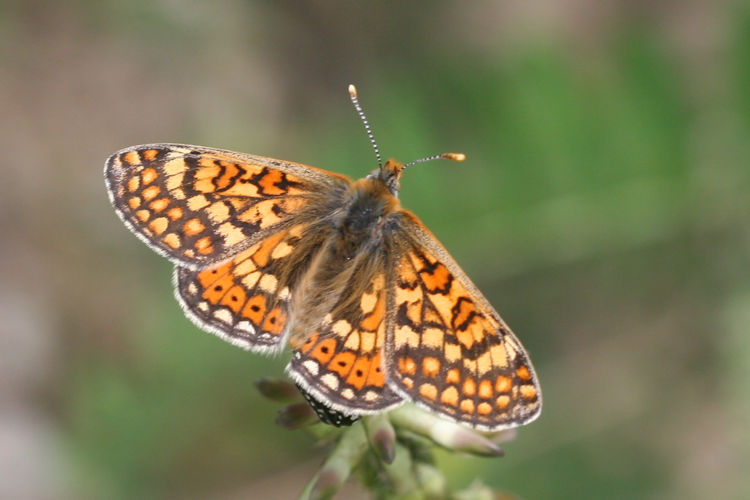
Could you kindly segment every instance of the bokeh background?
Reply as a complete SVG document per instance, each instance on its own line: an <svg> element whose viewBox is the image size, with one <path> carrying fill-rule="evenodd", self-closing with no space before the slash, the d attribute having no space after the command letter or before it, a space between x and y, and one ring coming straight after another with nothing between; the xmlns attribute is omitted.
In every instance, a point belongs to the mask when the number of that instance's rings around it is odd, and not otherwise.
<svg viewBox="0 0 750 500"><path fill-rule="evenodd" d="M272 359L248 354L194 328L172 298L169 263L149 250L125 229L107 202L101 170L107 155L131 144L162 141L195 143L299 161L359 177L373 169L376 162L345 88L355 82L384 154L406 161L445 150L466 152L466 163L433 162L407 171L401 198L438 236L511 325L532 354L544 389L545 409L540 420L520 430L501 460L439 455L452 485L465 486L476 478L525 498L750 498L750 6L747 2L591 0L353 2L347 1L29 1L0 3L0 313L2 317L0 359L0 492L2 498L294 498L313 474L325 454L302 432L288 432L273 425L277 406L259 397L251 382L261 376L281 374L289 354ZM363 493L352 487L341 498L361 498Z"/></svg>

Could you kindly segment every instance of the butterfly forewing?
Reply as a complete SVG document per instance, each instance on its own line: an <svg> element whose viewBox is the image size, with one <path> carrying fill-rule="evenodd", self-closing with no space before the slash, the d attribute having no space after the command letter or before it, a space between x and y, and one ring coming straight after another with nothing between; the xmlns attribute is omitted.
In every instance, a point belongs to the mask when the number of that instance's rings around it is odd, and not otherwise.
<svg viewBox="0 0 750 500"><path fill-rule="evenodd" d="M323 195L344 190L350 182L346 177L290 162L196 146L173 144L152 144L127 148L111 156L105 164L105 177L111 200L117 212L130 229L156 251L182 266L196 269L225 260L304 213L307 217L324 216L314 211L323 207L320 200Z"/></svg>
<svg viewBox="0 0 750 500"><path fill-rule="evenodd" d="M541 407L541 395L532 366L524 349L507 326L439 243L412 214L404 212L399 250L392 254L396 262L392 270L393 294L390 306L393 310L393 326L386 349L386 355L389 360L389 383L399 393L423 406L459 421L488 431L521 425L537 417Z"/></svg>

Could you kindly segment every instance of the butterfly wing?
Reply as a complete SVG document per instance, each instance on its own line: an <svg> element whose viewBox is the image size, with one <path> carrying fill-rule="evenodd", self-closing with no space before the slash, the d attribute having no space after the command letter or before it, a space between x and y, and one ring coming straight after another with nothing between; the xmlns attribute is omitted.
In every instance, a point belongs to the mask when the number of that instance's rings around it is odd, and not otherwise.
<svg viewBox="0 0 750 500"><path fill-rule="evenodd" d="M391 279L393 295L388 306L392 312L386 348L389 385L398 393L422 406L458 421L485 430L498 430L522 425L535 419L541 411L541 394L538 382L526 351L509 328L438 241L413 214L403 211L400 215L399 237L393 239L397 250L392 253Z"/></svg>
<svg viewBox="0 0 750 500"><path fill-rule="evenodd" d="M329 407L348 415L363 415L382 411L402 403L402 399L387 386L384 359L386 332L387 271L385 267L388 252L383 248L373 248L353 262L353 269L350 273L342 262L342 274L348 278L335 288L343 293L318 327L298 345L293 344L294 354L286 370L298 384L318 401Z"/></svg>
<svg viewBox="0 0 750 500"><path fill-rule="evenodd" d="M112 204L126 225L149 246L175 263L175 293L187 316L200 327L238 346L258 351L274 351L283 347L289 321L291 292L326 237L326 218L337 207L339 193L346 190L351 181L343 176L300 164L204 147L175 144L150 144L123 149L110 157L105 164L105 179Z"/></svg>
<svg viewBox="0 0 750 500"><path fill-rule="evenodd" d="M105 164L105 179L112 204L125 224L150 247L182 267L197 269L226 260L285 226L321 217L334 208L326 205L326 201L335 200L337 194L344 191L351 182L347 177L296 163L222 150L181 144L148 144L124 149L111 156Z"/></svg>
<svg viewBox="0 0 750 500"><path fill-rule="evenodd" d="M275 352L284 347L292 319L292 293L310 266L310 262L321 249L328 236L331 226L320 221L314 224L303 223L279 230L223 263L199 271L177 266L175 270L175 294L187 316L198 326L237 346L259 352Z"/></svg>

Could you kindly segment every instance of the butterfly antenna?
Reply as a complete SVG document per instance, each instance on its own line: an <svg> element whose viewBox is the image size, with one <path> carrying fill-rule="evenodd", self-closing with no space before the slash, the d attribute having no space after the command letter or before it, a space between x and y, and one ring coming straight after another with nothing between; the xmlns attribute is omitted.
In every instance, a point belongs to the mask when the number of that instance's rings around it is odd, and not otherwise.
<svg viewBox="0 0 750 500"><path fill-rule="evenodd" d="M382 158L377 144L374 138L371 128L364 112L360 104L359 104L356 87L352 84L349 84L348 90L352 102L364 125L367 134L376 155L376 157L379 167L382 167Z"/></svg>
<svg viewBox="0 0 750 500"><path fill-rule="evenodd" d="M442 153L444 154L435 155L427 157L412 161L404 165L404 169L410 166L421 163L438 159L443 159L460 162L464 161L466 159L466 155L462 153Z"/></svg>

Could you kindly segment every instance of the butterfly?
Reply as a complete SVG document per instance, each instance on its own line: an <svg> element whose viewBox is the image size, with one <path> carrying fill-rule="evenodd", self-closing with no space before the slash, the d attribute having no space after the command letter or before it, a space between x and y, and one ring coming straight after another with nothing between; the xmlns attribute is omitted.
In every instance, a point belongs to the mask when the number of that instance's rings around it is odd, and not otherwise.
<svg viewBox="0 0 750 500"><path fill-rule="evenodd" d="M112 155L105 163L106 188L116 212L131 232L174 264L175 295L186 316L200 328L246 350L274 354L289 345L294 353L286 370L316 408L328 409L343 420L385 411L408 401L447 418L481 430L494 431L526 424L541 414L541 390L527 352L505 322L425 225L399 202L400 179L406 166L438 158L463 161L464 154L447 153L404 164L392 159L383 162L353 85L349 87L350 96L376 152L379 166L364 178L354 181L346 176L302 164L213 148L179 144L151 144L128 147Z"/></svg>

